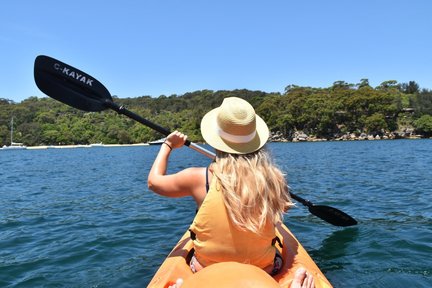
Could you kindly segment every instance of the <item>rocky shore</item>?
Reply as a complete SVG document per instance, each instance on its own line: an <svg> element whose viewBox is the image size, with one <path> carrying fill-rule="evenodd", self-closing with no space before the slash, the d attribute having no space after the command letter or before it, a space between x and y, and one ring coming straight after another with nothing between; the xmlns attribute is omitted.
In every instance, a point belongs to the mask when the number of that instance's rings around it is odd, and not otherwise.
<svg viewBox="0 0 432 288"><path fill-rule="evenodd" d="M314 136L308 135L302 131L296 131L291 138L284 137L282 133L272 133L269 140L272 142L308 142L331 141L355 141L372 140L407 139L416 139L425 138L421 135L415 134L413 130L405 130L407 131L388 132L381 135L374 135L363 133L359 134L353 133L348 133L341 135L337 135L332 138L319 138Z"/></svg>

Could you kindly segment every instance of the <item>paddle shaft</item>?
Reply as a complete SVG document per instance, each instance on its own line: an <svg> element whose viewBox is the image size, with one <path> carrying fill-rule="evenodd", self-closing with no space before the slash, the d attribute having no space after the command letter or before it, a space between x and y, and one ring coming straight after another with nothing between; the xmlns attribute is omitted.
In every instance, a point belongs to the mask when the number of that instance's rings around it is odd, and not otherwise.
<svg viewBox="0 0 432 288"><path fill-rule="evenodd" d="M171 132L165 128L142 117L134 113L127 109L123 105L119 105L109 100L105 100L105 106L115 111L120 114L124 115L150 128L166 136L168 136ZM187 140L186 139L185 145L194 150L210 158L214 159L216 154L198 145Z"/></svg>
<svg viewBox="0 0 432 288"><path fill-rule="evenodd" d="M291 198L292 198L307 207L311 207L314 205L311 202L305 199L304 199L301 197L290 192L290 194Z"/></svg>

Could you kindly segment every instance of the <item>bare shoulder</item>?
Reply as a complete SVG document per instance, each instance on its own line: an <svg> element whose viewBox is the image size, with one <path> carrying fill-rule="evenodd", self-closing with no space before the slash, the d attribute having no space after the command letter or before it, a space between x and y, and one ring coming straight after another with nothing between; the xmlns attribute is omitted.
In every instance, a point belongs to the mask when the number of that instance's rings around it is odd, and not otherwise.
<svg viewBox="0 0 432 288"><path fill-rule="evenodd" d="M188 187L190 195L194 198L196 202L198 207L200 207L207 193L206 186L206 167L190 167L192 168L187 168L181 171L178 176L181 176L182 181L185 188Z"/></svg>
<svg viewBox="0 0 432 288"><path fill-rule="evenodd" d="M191 167L183 170L177 173L178 175L186 181L188 181L190 186L201 186L206 181L205 176L206 178L206 168L204 167Z"/></svg>
<svg viewBox="0 0 432 288"><path fill-rule="evenodd" d="M187 168L181 171L184 172L182 173L188 174L192 176L198 176L196 177L203 175L205 176L206 167L189 167L191 168Z"/></svg>

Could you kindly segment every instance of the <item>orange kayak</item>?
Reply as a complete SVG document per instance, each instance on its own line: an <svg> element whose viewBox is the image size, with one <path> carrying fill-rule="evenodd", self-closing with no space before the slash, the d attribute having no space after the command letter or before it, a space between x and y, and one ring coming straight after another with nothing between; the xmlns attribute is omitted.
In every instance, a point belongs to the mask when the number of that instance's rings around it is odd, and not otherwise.
<svg viewBox="0 0 432 288"><path fill-rule="evenodd" d="M211 265L196 273L192 273L188 264L193 253L193 244L188 230L183 236L162 264L150 282L148 287L153 288L164 288L176 283L177 279L181 278L184 282L182 288L193 287L211 287L210 283L217 283L215 286L223 287L222 284L230 281L234 277L240 278L242 274L247 275L247 279L249 283L253 282L256 274L256 286L261 286L264 280L273 282L281 287L289 287L293 279L295 271L301 267L305 268L308 272L314 275L315 283L315 287L333 287L328 280L300 243L292 233L283 223L277 225L277 235L283 244L283 249L276 245L284 260L284 265L280 272L271 279L268 274L254 273L256 267L246 267L253 265L241 264L237 264L227 262L224 269L224 263L220 263ZM203 271L213 269L223 270L218 276L217 271ZM262 278L267 276L270 280L266 279ZM196 283L202 283L198 286Z"/></svg>

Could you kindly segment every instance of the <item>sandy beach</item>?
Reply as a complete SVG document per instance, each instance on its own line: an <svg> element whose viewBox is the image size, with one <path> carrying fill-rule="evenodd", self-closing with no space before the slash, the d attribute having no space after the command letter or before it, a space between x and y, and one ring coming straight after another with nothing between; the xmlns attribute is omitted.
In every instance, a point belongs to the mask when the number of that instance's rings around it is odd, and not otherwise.
<svg viewBox="0 0 432 288"><path fill-rule="evenodd" d="M149 144L147 143L127 144L103 144L97 143L99 144L79 145L50 145L32 146L28 146L27 149L30 150L52 149L62 149L81 148L95 148L104 147L102 148L109 147L120 147L149 146Z"/></svg>

